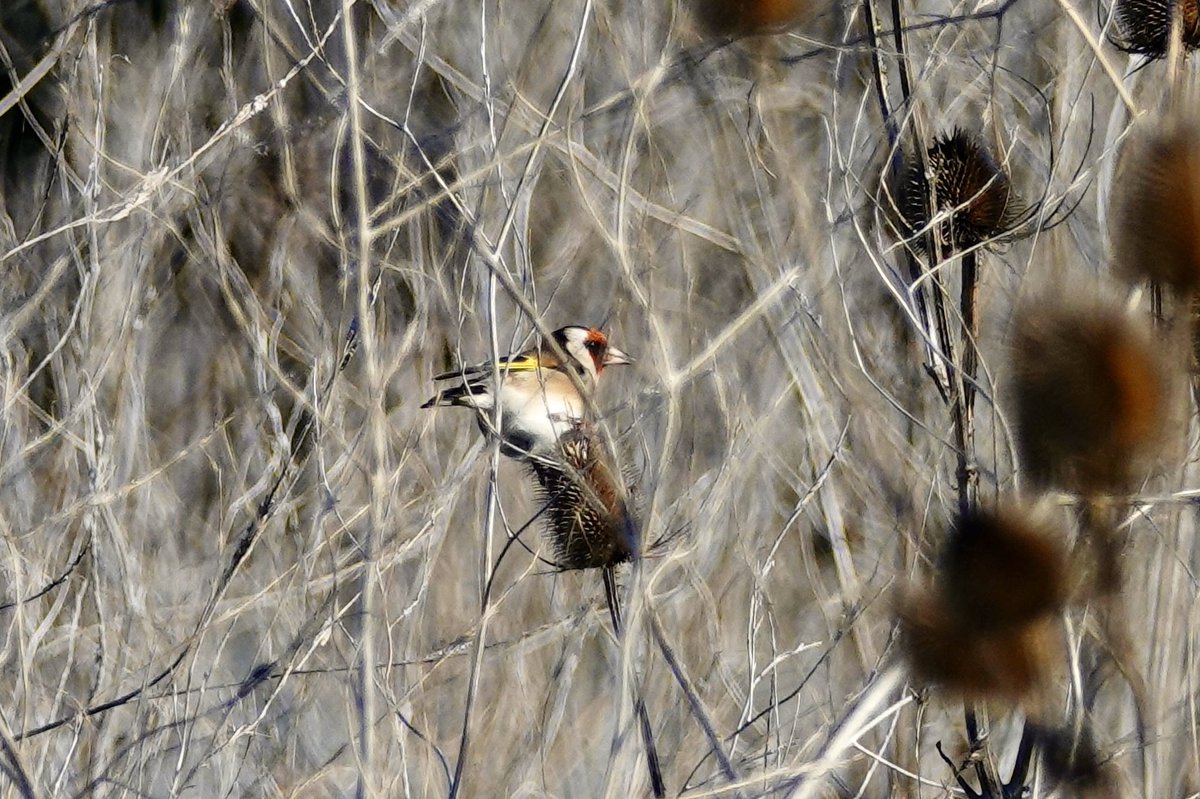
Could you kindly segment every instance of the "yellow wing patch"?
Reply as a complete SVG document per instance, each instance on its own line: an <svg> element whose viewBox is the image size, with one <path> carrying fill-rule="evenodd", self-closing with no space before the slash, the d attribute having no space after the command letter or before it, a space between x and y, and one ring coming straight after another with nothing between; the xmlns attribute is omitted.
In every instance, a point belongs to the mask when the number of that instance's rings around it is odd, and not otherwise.
<svg viewBox="0 0 1200 799"><path fill-rule="evenodd" d="M557 368L558 360L551 355L532 351L500 359L498 363L499 371L504 372L524 372L535 371L540 368ZM493 365L485 363L464 367L434 376L434 380L462 379L466 378L476 380L489 376L493 373Z"/></svg>
<svg viewBox="0 0 1200 799"><path fill-rule="evenodd" d="M541 367L541 360L537 354L515 356L510 359L505 359L500 361L501 371L534 371Z"/></svg>

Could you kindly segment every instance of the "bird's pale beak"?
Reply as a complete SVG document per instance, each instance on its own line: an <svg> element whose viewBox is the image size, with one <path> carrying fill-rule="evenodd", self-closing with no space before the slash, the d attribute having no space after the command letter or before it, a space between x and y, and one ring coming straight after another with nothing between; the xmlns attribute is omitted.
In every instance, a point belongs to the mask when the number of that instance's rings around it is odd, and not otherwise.
<svg viewBox="0 0 1200 799"><path fill-rule="evenodd" d="M615 347L609 346L603 361L603 366L618 365L624 365L631 364L635 361L628 355Z"/></svg>

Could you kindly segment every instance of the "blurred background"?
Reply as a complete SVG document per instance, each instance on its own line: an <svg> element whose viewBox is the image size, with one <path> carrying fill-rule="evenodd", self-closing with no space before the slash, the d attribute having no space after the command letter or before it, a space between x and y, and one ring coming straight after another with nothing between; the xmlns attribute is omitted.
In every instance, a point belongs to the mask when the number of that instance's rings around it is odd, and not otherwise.
<svg viewBox="0 0 1200 799"><path fill-rule="evenodd" d="M1 796L441 796L450 794L466 723L470 743L455 790L462 796L641 796L650 793L630 698L645 697L670 795L784 795L808 774L851 703L896 657L893 614L898 591L926 574L958 502L953 421L933 381L883 186L905 148L890 140L877 97L877 61L896 110L893 124L929 142L960 127L986 146L1029 212L1013 233L978 249L980 362L975 439L981 501L1020 491L1008 414L1014 313L1042 297L1127 299L1129 289L1110 275L1106 213L1117 149L1135 114L1164 103L1164 67L1122 54L1107 39L1110 9L1087 2L902 3L904 53L867 35L894 23L860 3L774 4L783 21L727 20L702 3L583 0L359 2L6 0L0 10L0 538ZM499 559L506 540L536 513L535 494L521 465L494 457L468 410L419 410L444 369L502 354L530 345L535 328L599 325L637 364L605 371L595 399L635 488L648 538L672 540L618 575L630 617L627 637L612 637L598 573L554 571L535 521ZM1144 483L1122 534L1133 662L1149 683L1146 736L1138 740L1129 685L1112 668L1089 699L1099 749L1130 795L1181 797L1198 792L1194 424L1178 423L1166 464ZM896 692L910 701L861 736L814 796L962 796L937 741L956 764L969 754L960 701L935 693ZM1086 607L1069 619L1062 690L1101 659ZM987 747L1003 773L1014 756L1021 713L991 707ZM911 81L909 103L894 102L900 63ZM481 589L498 559L487 615ZM957 260L941 274L956 293Z"/></svg>

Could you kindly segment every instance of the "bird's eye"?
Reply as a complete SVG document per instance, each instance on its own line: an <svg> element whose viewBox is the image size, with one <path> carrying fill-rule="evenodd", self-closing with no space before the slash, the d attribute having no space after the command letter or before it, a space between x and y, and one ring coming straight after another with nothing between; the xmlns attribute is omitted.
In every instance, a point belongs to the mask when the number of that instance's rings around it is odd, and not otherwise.
<svg viewBox="0 0 1200 799"><path fill-rule="evenodd" d="M590 351L594 352L600 350L603 346L601 342L594 340L590 340L585 343L585 347Z"/></svg>

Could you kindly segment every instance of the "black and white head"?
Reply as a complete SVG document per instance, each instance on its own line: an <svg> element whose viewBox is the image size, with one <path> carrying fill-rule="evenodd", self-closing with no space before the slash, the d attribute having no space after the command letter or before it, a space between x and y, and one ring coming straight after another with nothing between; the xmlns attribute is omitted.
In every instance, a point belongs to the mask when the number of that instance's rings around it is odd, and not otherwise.
<svg viewBox="0 0 1200 799"><path fill-rule="evenodd" d="M598 329L572 325L554 331L553 336L558 345L574 360L584 376L589 377L593 384L606 366L632 363L632 359L622 351L610 345L605 334Z"/></svg>

